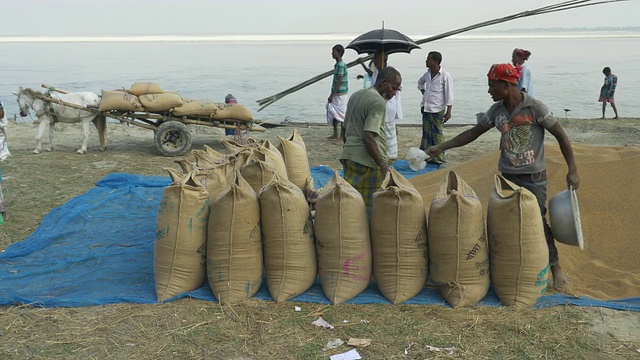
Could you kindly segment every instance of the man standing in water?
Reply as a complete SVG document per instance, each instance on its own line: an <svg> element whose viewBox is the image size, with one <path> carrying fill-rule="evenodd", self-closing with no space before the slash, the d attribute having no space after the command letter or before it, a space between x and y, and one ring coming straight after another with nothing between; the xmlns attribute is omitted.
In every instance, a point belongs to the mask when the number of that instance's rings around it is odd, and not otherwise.
<svg viewBox="0 0 640 360"><path fill-rule="evenodd" d="M428 53L426 61L427 72L418 80L418 88L423 95L420 106L422 115L422 138L419 149L424 150L431 146L443 143L445 139L443 132L443 124L447 122L451 117L454 93L453 90L453 79L450 73L441 68L442 56L439 52L432 51ZM433 157L429 162L441 165L445 162L445 158L444 153L439 153L437 157Z"/></svg>
<svg viewBox="0 0 640 360"><path fill-rule="evenodd" d="M617 83L617 76L612 73L610 67L606 67L603 69L603 73L605 76L604 83L601 89L600 93L599 102L602 102L602 119L606 118L605 117L605 113L606 107L607 102L610 103L615 115L614 119L618 119L618 114L614 99L614 94L616 89Z"/></svg>
<svg viewBox="0 0 640 360"><path fill-rule="evenodd" d="M495 126L501 132L499 170L506 179L532 192L536 198L541 211L545 236L549 251L549 260L555 288L562 291L567 281L561 269L557 250L551 229L546 220L546 193L547 177L544 156L544 140L545 130L550 132L556 139L568 167L566 178L567 184L577 189L579 185L579 179L570 141L561 126L545 104L518 90L517 83L520 76L519 71L510 64L493 64L488 73L488 92L495 102L486 113L478 114L477 125L461 133L449 141L430 147L426 151L429 156L437 156L445 150L466 145Z"/></svg>
<svg viewBox="0 0 640 360"><path fill-rule="evenodd" d="M327 113L327 120L329 124L333 126L333 133L327 139L337 139L341 138L345 128L342 125L344 121L346 107L348 94L348 73L346 65L342 59L345 50L343 46L337 43L332 49L332 57L335 61L332 86L326 107ZM341 128L341 133L339 136L338 129L339 124Z"/></svg>
<svg viewBox="0 0 640 360"><path fill-rule="evenodd" d="M378 190L387 171L388 158L385 132L386 102L395 96L401 85L402 79L400 73L392 67L386 67L378 73L376 81L372 87L355 92L349 100L345 117L345 133L343 151L340 158L344 169L344 179L352 185L362 195L369 214L371 213L373 193Z"/></svg>

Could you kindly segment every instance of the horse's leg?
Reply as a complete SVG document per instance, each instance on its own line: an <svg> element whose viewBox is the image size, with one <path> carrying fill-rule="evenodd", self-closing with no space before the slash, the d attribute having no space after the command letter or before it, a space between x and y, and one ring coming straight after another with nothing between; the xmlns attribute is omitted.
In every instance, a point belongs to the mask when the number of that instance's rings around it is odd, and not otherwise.
<svg viewBox="0 0 640 360"><path fill-rule="evenodd" d="M54 138L55 126L55 122L51 121L49 121L49 146L47 150L48 151L54 151Z"/></svg>
<svg viewBox="0 0 640 360"><path fill-rule="evenodd" d="M99 113L93 121L93 122L96 127L98 131L100 146L100 150L105 152L106 148L105 144L106 122L106 118L104 115L100 114Z"/></svg>
<svg viewBox="0 0 640 360"><path fill-rule="evenodd" d="M44 116L39 117L39 123L35 138L36 142L36 147L33 151L34 154L38 154L42 151L41 145L41 141L44 131L45 128L49 122L48 116L44 114Z"/></svg>
<svg viewBox="0 0 640 360"><path fill-rule="evenodd" d="M88 140L90 133L90 120L89 122L86 118L81 120L82 122L83 137L83 141L80 149L77 150L77 153L81 154L85 154L87 152L87 148Z"/></svg>

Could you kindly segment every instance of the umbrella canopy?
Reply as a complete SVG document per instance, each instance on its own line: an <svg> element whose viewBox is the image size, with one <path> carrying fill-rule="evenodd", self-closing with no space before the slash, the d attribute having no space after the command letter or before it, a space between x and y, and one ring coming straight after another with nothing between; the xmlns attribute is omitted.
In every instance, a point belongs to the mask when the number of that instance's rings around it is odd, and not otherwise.
<svg viewBox="0 0 640 360"><path fill-rule="evenodd" d="M381 50L388 54L400 52L410 53L414 49L418 49L420 48L412 39L396 30L382 28L380 29L373 30L359 36L350 43L346 48L355 50L359 54L367 53L372 54Z"/></svg>

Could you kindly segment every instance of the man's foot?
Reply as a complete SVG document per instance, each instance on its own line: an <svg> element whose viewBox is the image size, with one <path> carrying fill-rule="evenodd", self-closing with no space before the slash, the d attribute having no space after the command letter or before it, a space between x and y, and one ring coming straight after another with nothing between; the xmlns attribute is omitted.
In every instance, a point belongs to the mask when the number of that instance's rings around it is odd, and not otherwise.
<svg viewBox="0 0 640 360"><path fill-rule="evenodd" d="M554 264L556 265L551 265L551 270L554 284L553 285L556 291L562 291L566 290L566 289L568 282L559 264Z"/></svg>
<svg viewBox="0 0 640 360"><path fill-rule="evenodd" d="M601 119L605 119L605 116L602 116Z"/></svg>
<svg viewBox="0 0 640 360"><path fill-rule="evenodd" d="M332 135L327 137L328 140L337 140L340 138L335 134Z"/></svg>
<svg viewBox="0 0 640 360"><path fill-rule="evenodd" d="M618 119L618 116L614 116L616 117L613 117L613 119Z"/></svg>

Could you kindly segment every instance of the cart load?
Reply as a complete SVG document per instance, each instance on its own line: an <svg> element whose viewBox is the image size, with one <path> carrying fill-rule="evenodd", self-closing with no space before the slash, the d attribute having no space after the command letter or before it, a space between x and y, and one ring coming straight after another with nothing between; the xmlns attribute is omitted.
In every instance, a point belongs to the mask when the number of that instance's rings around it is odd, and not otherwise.
<svg viewBox="0 0 640 360"><path fill-rule="evenodd" d="M136 82L127 90L102 90L102 100L99 107L99 111L115 111L161 113L169 112L174 117L202 117L217 120L233 120L241 122L253 122L253 115L245 106L238 104L229 104L204 100L186 99L176 92L165 92L159 84L150 82Z"/></svg>

